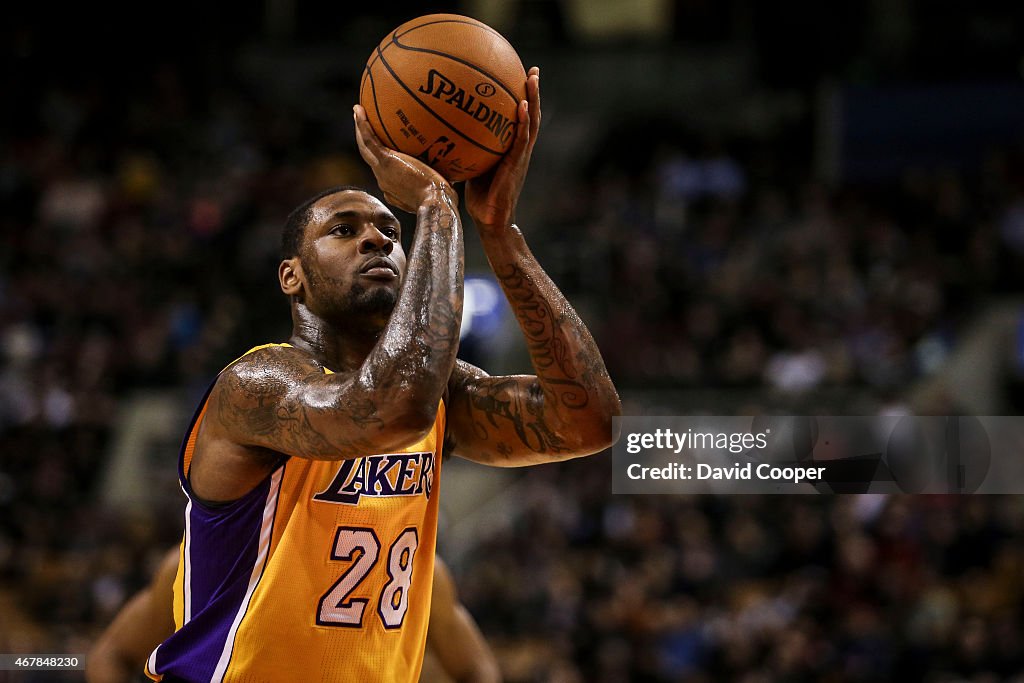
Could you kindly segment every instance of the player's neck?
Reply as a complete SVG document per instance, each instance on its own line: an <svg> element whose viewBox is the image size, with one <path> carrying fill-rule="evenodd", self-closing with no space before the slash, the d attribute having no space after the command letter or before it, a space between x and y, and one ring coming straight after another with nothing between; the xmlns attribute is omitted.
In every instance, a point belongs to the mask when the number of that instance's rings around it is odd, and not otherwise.
<svg viewBox="0 0 1024 683"><path fill-rule="evenodd" d="M301 306L293 317L293 330L289 343L308 352L319 362L332 371L341 372L353 370L362 365L379 339L383 326L371 325L353 325L351 319L344 325L336 325L314 315Z"/></svg>

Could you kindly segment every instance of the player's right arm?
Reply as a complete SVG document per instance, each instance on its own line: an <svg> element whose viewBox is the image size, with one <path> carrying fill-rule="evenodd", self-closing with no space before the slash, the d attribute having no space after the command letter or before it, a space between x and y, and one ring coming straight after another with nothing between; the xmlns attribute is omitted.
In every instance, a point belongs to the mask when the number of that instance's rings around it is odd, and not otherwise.
<svg viewBox="0 0 1024 683"><path fill-rule="evenodd" d="M438 173L422 162L384 147L373 134L360 107L356 114L357 141L388 202L417 214L416 231L402 288L389 321L365 361L355 371L326 374L317 362L298 349L274 347L249 354L223 372L211 395L200 435L206 448L219 443L228 458L271 452L318 460L341 460L404 447L420 439L432 427L440 399L453 368L458 345L463 301L463 241L455 191Z"/></svg>

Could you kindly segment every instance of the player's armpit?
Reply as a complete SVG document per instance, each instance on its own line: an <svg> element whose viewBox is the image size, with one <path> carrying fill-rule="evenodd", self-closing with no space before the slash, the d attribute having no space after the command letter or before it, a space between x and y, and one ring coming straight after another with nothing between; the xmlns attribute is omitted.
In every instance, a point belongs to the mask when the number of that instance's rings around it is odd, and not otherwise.
<svg viewBox="0 0 1024 683"><path fill-rule="evenodd" d="M201 437L213 441L222 440L253 449L266 449L291 456L322 460L339 460L406 446L422 437L433 425L437 406L411 399L399 383L388 378L374 377L372 372L326 374L321 366L301 350L288 347L271 347L248 354L223 372L211 394Z"/></svg>
<svg viewBox="0 0 1024 683"><path fill-rule="evenodd" d="M609 443L611 430L567 419L558 407L551 407L537 377L532 375L490 376L482 370L460 360L453 371L449 385L450 403L447 414L448 448L455 454L470 460L496 466L521 466L574 458L603 450Z"/></svg>

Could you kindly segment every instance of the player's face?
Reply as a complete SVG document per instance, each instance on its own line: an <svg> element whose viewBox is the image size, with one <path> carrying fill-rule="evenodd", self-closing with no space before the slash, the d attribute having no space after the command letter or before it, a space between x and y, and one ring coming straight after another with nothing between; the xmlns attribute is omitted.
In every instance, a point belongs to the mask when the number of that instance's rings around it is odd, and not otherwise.
<svg viewBox="0 0 1024 683"><path fill-rule="evenodd" d="M395 305L406 266L406 256L400 241L401 225L395 216L378 199L359 191L344 191L322 198L312 208L310 222L305 226L303 244L300 255L305 276L306 304L310 310L327 319L343 319L355 316L386 321Z"/></svg>

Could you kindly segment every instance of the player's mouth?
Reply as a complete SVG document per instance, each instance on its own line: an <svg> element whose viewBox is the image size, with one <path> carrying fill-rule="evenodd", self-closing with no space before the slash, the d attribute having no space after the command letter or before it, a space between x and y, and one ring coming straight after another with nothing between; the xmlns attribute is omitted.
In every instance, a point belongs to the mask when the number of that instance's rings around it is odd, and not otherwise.
<svg viewBox="0 0 1024 683"><path fill-rule="evenodd" d="M398 277L398 268L390 259L381 257L376 257L369 260L360 270L360 274L374 279L387 280L391 280Z"/></svg>

